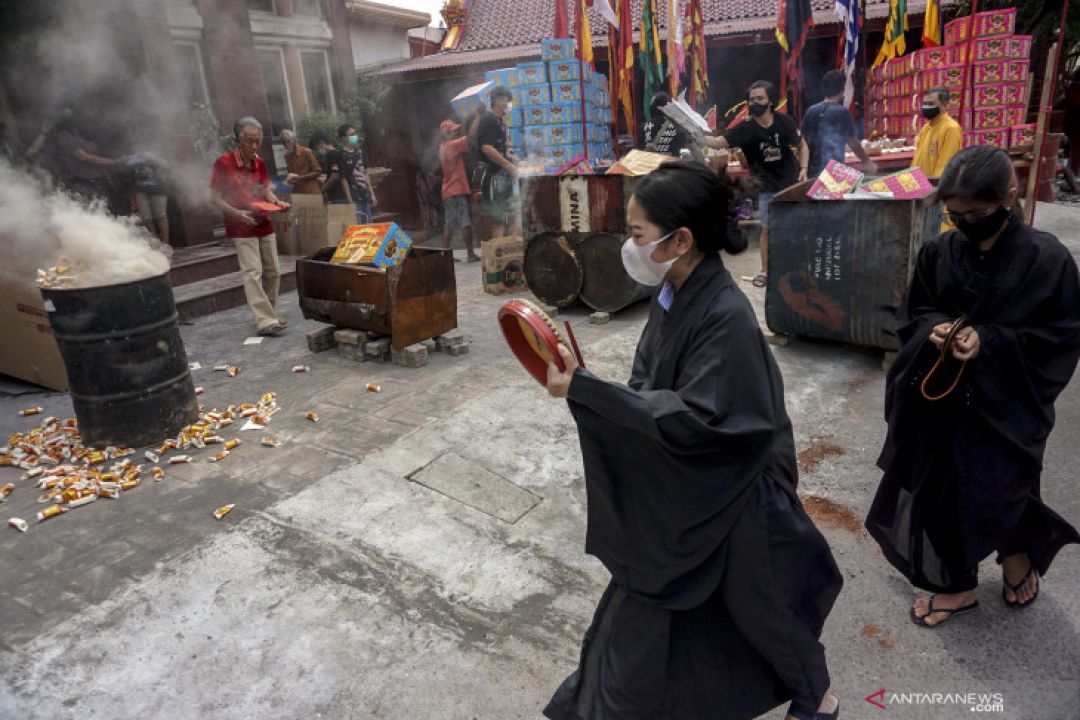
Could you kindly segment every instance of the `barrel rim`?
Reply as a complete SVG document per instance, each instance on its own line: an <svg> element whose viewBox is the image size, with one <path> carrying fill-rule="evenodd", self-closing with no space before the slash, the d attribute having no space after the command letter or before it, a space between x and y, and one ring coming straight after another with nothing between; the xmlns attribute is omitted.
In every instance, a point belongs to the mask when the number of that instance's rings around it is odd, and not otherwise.
<svg viewBox="0 0 1080 720"><path fill-rule="evenodd" d="M154 280L167 279L170 274L172 267L160 274L148 276L140 279L105 285L85 286L62 288L47 288L39 286L38 288L43 295L47 293L68 294L80 292L86 292L118 288Z"/></svg>

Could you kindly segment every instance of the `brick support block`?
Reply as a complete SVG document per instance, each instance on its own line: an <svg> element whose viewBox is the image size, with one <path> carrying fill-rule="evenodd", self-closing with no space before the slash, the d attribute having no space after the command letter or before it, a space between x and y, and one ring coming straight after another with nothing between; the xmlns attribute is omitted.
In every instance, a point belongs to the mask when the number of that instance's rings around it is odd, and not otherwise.
<svg viewBox="0 0 1080 720"><path fill-rule="evenodd" d="M611 319L610 313L598 311L590 314L589 319L591 324L607 324Z"/></svg>
<svg viewBox="0 0 1080 720"><path fill-rule="evenodd" d="M343 359L358 362L367 362L369 358L365 354L365 345L338 344L338 348L340 354Z"/></svg>
<svg viewBox="0 0 1080 720"><path fill-rule="evenodd" d="M339 345L351 345L355 346L365 344L368 339L368 332L352 329L339 329L334 334L334 338Z"/></svg>
<svg viewBox="0 0 1080 720"><path fill-rule="evenodd" d="M391 354L394 363L407 367L421 367L427 364L428 358L428 349L422 344L414 344L404 348L400 351L392 349Z"/></svg>
<svg viewBox="0 0 1080 720"><path fill-rule="evenodd" d="M379 362L384 362L390 359L391 351L390 338L381 338L376 340L370 340L364 347L364 353L367 358Z"/></svg>
<svg viewBox="0 0 1080 720"><path fill-rule="evenodd" d="M470 353L470 345L458 345L456 346L451 346L444 349L445 353L451 356L459 356Z"/></svg>
<svg viewBox="0 0 1080 720"><path fill-rule="evenodd" d="M463 346L467 346L467 340L465 335L460 329L455 329L435 338L436 346L437 350L444 352L449 352L448 348Z"/></svg>
<svg viewBox="0 0 1080 720"><path fill-rule="evenodd" d="M334 335L336 330L333 326L306 333L307 344L310 351L316 353L331 349L337 345Z"/></svg>

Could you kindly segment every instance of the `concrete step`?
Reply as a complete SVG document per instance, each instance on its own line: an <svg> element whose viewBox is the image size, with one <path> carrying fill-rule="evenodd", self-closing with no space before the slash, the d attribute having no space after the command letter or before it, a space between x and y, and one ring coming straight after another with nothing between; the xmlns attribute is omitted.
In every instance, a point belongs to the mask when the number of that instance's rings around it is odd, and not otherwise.
<svg viewBox="0 0 1080 720"><path fill-rule="evenodd" d="M170 280L174 288L238 271L239 267L236 250L231 243L212 243L204 245L178 248L174 251L171 261Z"/></svg>
<svg viewBox="0 0 1080 720"><path fill-rule="evenodd" d="M191 282L174 287L174 295L177 309L181 320L188 320L244 305L246 301L241 274L239 270ZM295 268L297 256L281 256L280 260L281 278L280 292L284 293L296 289L296 273Z"/></svg>

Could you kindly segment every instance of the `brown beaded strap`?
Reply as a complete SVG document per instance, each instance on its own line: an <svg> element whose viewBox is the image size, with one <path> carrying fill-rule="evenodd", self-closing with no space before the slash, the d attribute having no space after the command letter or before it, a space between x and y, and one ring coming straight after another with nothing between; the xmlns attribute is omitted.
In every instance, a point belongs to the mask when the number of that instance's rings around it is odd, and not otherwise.
<svg viewBox="0 0 1080 720"><path fill-rule="evenodd" d="M937 401L945 398L955 390L959 383L967 364L966 360L962 361L954 379L947 389L939 395L931 396L927 391L927 386L931 378L943 364L948 354L951 350L957 333L969 324L969 317L961 316L952 325L942 345L940 353L936 361L924 378L920 386L920 392L927 401Z"/></svg>

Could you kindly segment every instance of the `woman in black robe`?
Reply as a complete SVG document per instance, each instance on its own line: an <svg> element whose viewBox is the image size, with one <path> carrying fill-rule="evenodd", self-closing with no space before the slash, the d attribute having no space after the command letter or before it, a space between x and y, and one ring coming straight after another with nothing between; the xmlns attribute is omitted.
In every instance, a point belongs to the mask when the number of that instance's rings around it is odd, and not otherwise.
<svg viewBox="0 0 1080 720"><path fill-rule="evenodd" d="M566 373L549 366L548 390L567 399L580 433L588 503L586 551L600 559L612 574L583 642L579 667L558 689L544 713L557 720L736 720L753 718L790 699L789 718L823 720L838 716L838 700L832 694L820 632L843 582L826 541L805 513L795 492L797 477L792 430L784 405L782 379L750 305L721 262L720 249L740 253L747 244L729 222L730 191L718 178L698 163L668 163L642 180L628 204L627 217L633 234L623 247L623 263L635 280L660 287L638 346L628 386L602 381L578 366L562 347Z"/></svg>
<svg viewBox="0 0 1080 720"><path fill-rule="evenodd" d="M934 627L954 615L977 607L978 562L996 550L1003 573L1003 600L1011 608L1027 608L1037 597L1039 580L1063 545L1080 541L1077 531L1040 500L1040 476L1045 443L1054 423L1054 400L1069 382L1080 356L1080 282L1075 261L1057 238L1024 225L1009 209L1017 196L1016 180L1008 154L990 147L974 146L955 154L940 179L938 195L956 229L921 247L909 293L897 321L902 347L887 376L885 414L889 431L877 465L885 472L865 524L889 560L915 586L938 594L916 599L909 615L921 627ZM959 317L963 328L948 337Z"/></svg>

